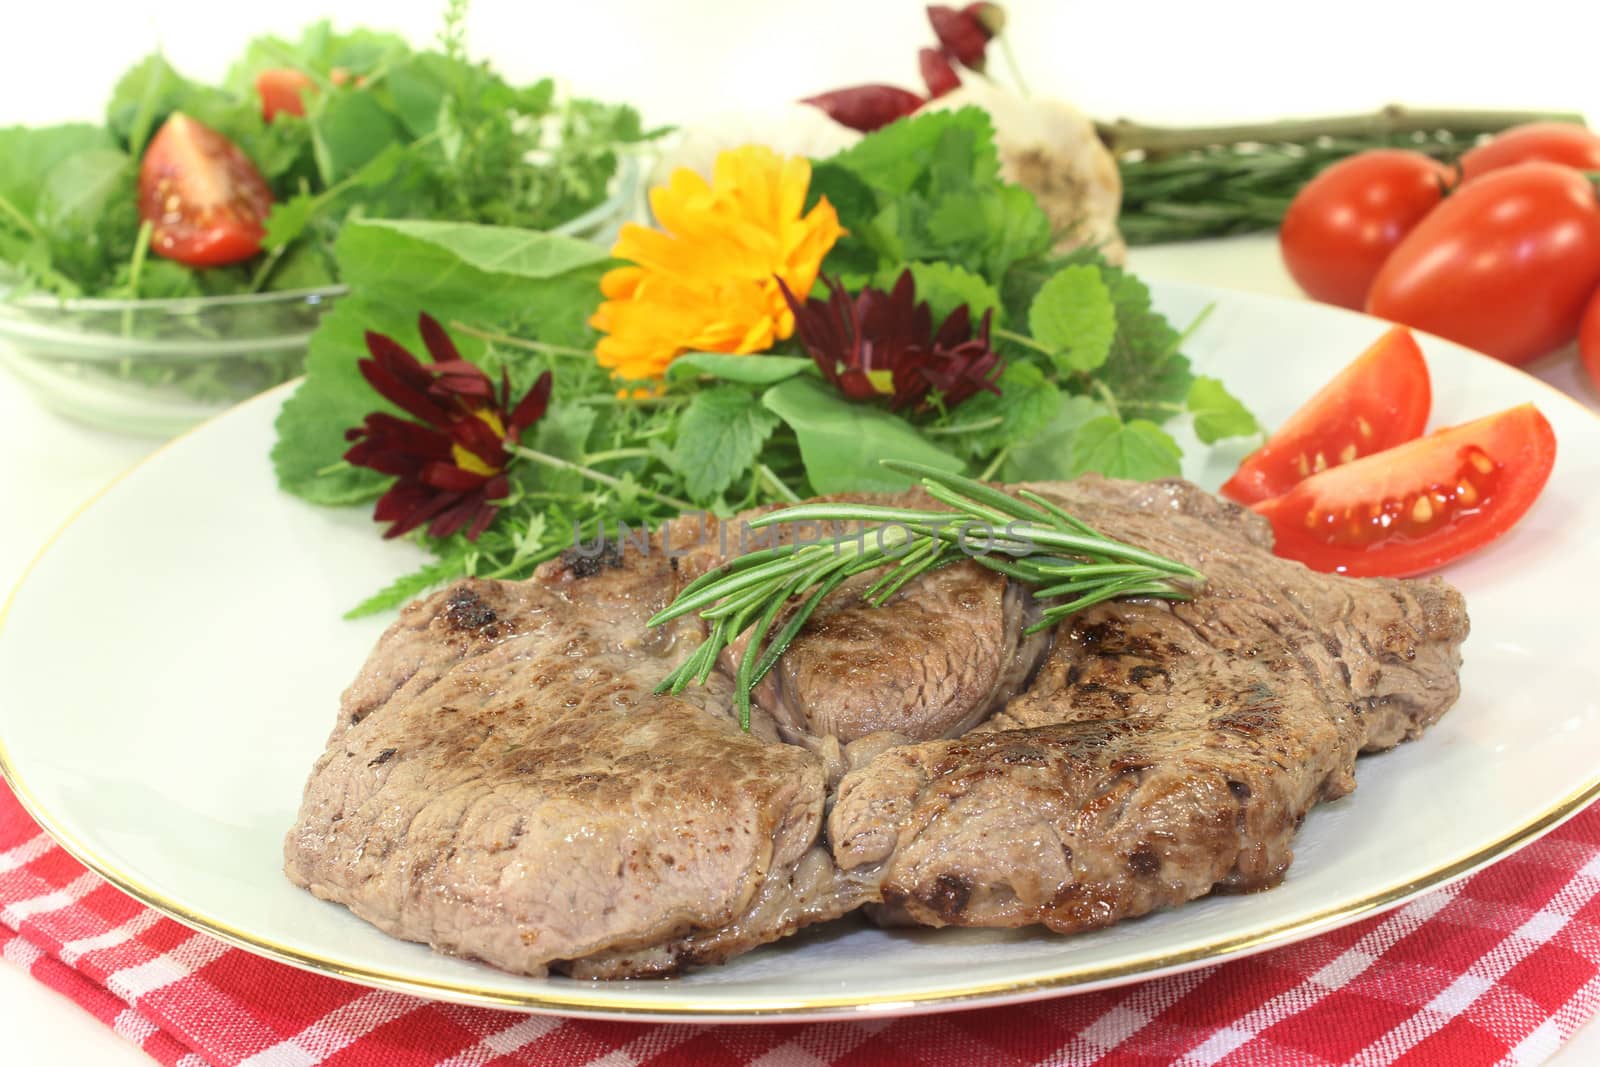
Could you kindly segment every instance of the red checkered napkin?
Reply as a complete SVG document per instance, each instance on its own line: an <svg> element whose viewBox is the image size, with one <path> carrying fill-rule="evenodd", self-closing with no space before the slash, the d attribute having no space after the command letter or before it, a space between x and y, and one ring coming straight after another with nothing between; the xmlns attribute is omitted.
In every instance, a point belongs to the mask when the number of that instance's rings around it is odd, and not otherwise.
<svg viewBox="0 0 1600 1067"><path fill-rule="evenodd" d="M0 945L6 958L66 995L164 1064L269 1067L451 1065L682 1065L688 1067L863 1065L1202 1064L1258 1065L1539 1063L1600 1007L1600 805L1590 808L1539 842L1467 880L1333 933L1255 957L1144 984L1016 1006L894 1020L758 1026L648 1025L561 1019L436 1003L321 977L253 956L161 917L88 872L47 838L0 785Z"/></svg>

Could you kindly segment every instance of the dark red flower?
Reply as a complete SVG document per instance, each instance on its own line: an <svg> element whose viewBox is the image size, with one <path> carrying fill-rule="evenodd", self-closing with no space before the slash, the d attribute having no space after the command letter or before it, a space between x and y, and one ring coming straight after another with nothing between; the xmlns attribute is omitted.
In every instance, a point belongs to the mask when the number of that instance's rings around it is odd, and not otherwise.
<svg viewBox="0 0 1600 1067"><path fill-rule="evenodd" d="M890 292L867 286L853 299L835 279L822 278L830 297L801 301L780 281L781 288L795 316L797 334L825 377L850 399L861 401L888 399L891 409L924 412L933 408L935 394L948 410L982 390L1000 394L994 382L1004 365L990 346L991 311L985 311L975 337L966 304L950 313L935 333L928 303L916 301L914 278L909 270L903 272Z"/></svg>
<svg viewBox="0 0 1600 1067"><path fill-rule="evenodd" d="M945 53L931 48L919 49L919 65L921 74L927 87L930 99L941 97L959 88L961 84L959 76Z"/></svg>
<svg viewBox="0 0 1600 1067"><path fill-rule="evenodd" d="M942 50L946 55L972 70L981 72L985 69L987 43L1003 29L1005 22L1005 10L996 3L979 2L970 4L959 10L943 5L933 5L926 8L928 17Z"/></svg>
<svg viewBox="0 0 1600 1067"><path fill-rule="evenodd" d="M408 421L384 412L369 413L362 426L347 430L345 439L354 443L343 457L352 464L395 476L397 480L375 505L374 520L391 523L384 536L392 539L428 523L428 535L442 538L466 527L468 539L476 539L493 519L511 487L505 471L513 457L507 448L545 414L551 390L551 375L547 370L512 409L509 381L503 371L499 390L479 367L463 359L442 326L425 313L419 316L419 328L432 362L425 366L390 337L369 331L364 335L371 358L359 362L360 372L379 394L420 421Z"/></svg>

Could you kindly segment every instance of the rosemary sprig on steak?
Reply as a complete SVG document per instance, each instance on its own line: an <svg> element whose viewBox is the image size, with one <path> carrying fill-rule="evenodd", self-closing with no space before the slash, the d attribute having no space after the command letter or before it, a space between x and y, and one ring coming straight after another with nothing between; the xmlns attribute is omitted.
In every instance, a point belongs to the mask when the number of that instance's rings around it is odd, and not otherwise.
<svg viewBox="0 0 1600 1067"><path fill-rule="evenodd" d="M854 575L880 568L884 571L860 596L877 607L921 574L968 559L1034 587L1035 598L1047 602L1031 634L1085 608L1119 597L1189 598L1190 593L1174 579L1204 580L1192 567L1105 536L1028 489L1011 495L974 480L912 463L885 460L884 466L919 478L926 493L952 510L920 510L838 502L807 503L784 508L750 521L751 528L788 524L845 524L842 532L822 541L796 541L745 554L689 583L668 607L648 621L654 627L695 612L711 624L711 632L691 656L659 684L656 691L675 694L706 681L722 652L751 631L736 670L735 693L742 728L749 731L751 690L774 665L825 597ZM805 595L769 641L769 634L793 599Z"/></svg>

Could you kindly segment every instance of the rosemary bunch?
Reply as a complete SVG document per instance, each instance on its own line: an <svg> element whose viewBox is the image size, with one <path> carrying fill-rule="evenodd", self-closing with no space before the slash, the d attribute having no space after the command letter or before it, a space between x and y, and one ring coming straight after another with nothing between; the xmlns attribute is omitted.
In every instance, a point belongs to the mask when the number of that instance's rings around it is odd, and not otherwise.
<svg viewBox="0 0 1600 1067"><path fill-rule="evenodd" d="M1146 126L1124 120L1099 125L1100 136L1117 158L1123 184L1123 203L1119 225L1127 242L1134 245L1231 235L1274 228L1301 187L1328 165L1354 154L1376 148L1405 148L1451 163L1483 135L1533 121L1583 121L1579 115L1502 111L1413 110L1392 106L1373 114L1317 118L1242 126L1179 128Z"/></svg>
<svg viewBox="0 0 1600 1067"><path fill-rule="evenodd" d="M851 523L855 530L822 541L790 543L745 554L689 583L670 606L649 620L653 627L695 612L711 624L710 633L689 658L661 682L656 692L680 693L691 684L705 684L721 653L747 632L751 632L735 673L736 702L742 728L749 731L751 690L776 662L823 600L852 576L876 569L884 570L861 595L865 602L878 607L918 576L967 558L1031 586L1037 599L1050 601L1029 633L1051 626L1073 613L1116 597L1135 596L1187 599L1189 592L1171 582L1176 578L1204 581L1202 574L1183 564L1105 536L1038 495L1023 489L1013 496L974 480L912 463L883 461L891 470L918 477L927 494L951 510L906 509L851 503L811 503L784 508L751 521L751 528L785 524ZM768 637L792 599L804 596L770 641Z"/></svg>

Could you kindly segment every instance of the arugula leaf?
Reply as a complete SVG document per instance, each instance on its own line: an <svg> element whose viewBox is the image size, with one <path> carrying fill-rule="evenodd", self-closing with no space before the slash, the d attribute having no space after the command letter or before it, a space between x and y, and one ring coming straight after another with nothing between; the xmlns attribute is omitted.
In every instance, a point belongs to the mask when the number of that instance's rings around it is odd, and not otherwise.
<svg viewBox="0 0 1600 1067"><path fill-rule="evenodd" d="M1040 288L1029 309L1029 326L1034 340L1050 348L1052 362L1064 372L1093 370L1106 362L1118 329L1116 311L1106 285L1095 267L1086 264L1064 267Z"/></svg>
<svg viewBox="0 0 1600 1067"><path fill-rule="evenodd" d="M1068 462L1074 477L1084 473L1097 472L1111 477L1141 480L1180 476L1181 450L1175 441L1155 424L1147 420L1139 419L1124 423L1109 414L1089 420L1078 427L1072 439Z"/></svg>
<svg viewBox="0 0 1600 1067"><path fill-rule="evenodd" d="M769 355L736 355L708 352L690 352L677 357L669 364L665 377L668 382L679 382L702 376L724 381L750 385L770 385L801 374L815 372L814 360L804 357Z"/></svg>
<svg viewBox="0 0 1600 1067"><path fill-rule="evenodd" d="M1210 444L1227 437L1252 435L1260 431L1259 423L1241 401L1228 392L1220 380L1212 377L1200 376L1194 379L1188 394L1186 406L1193 415L1196 436L1204 443Z"/></svg>
<svg viewBox="0 0 1600 1067"><path fill-rule="evenodd" d="M961 471L962 461L930 442L905 420L883 409L851 403L811 378L793 378L768 389L761 402L794 430L811 487L818 493L890 491L907 487L913 480L880 466L880 459L900 459L950 471Z"/></svg>
<svg viewBox="0 0 1600 1067"><path fill-rule="evenodd" d="M697 394L680 419L672 455L673 465L683 475L690 498L698 503L707 503L730 486L752 466L779 420L746 390L733 386L719 386Z"/></svg>

